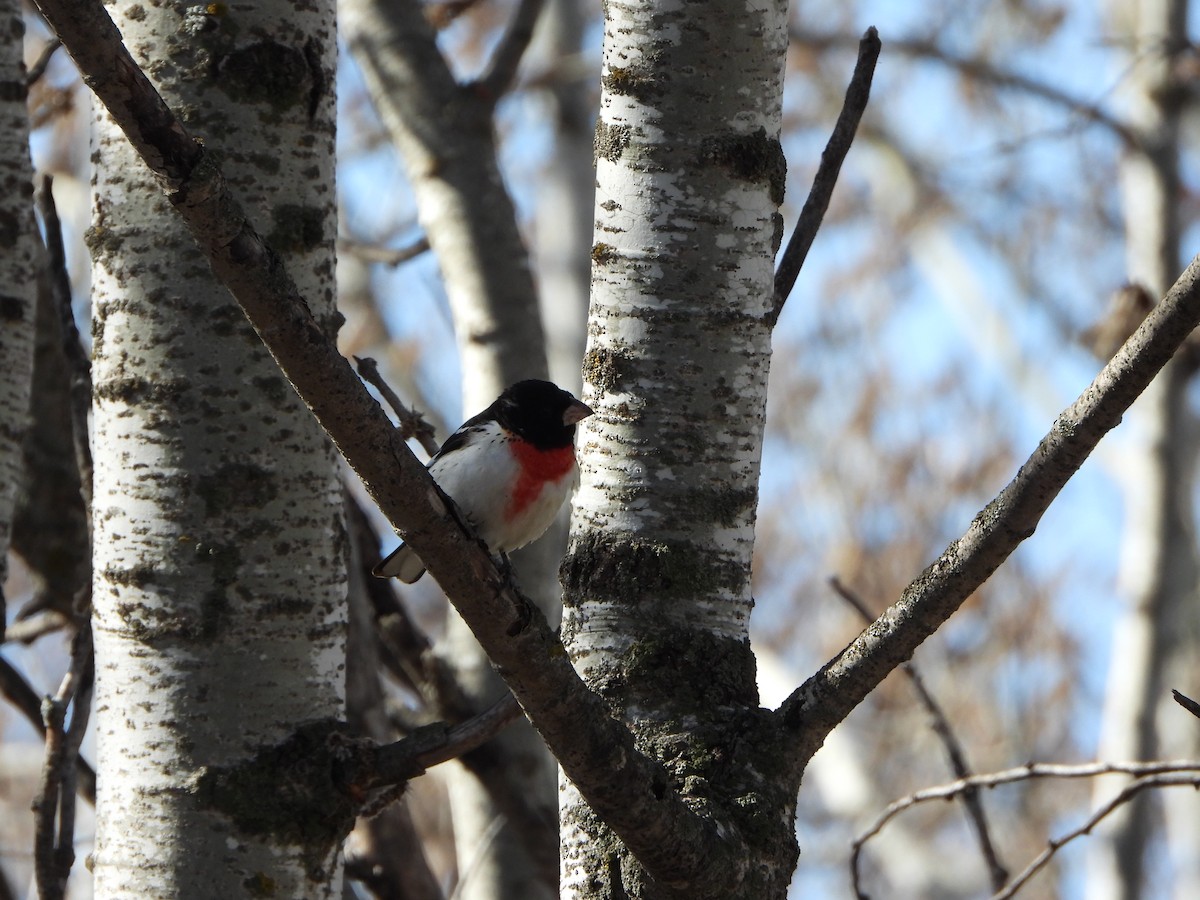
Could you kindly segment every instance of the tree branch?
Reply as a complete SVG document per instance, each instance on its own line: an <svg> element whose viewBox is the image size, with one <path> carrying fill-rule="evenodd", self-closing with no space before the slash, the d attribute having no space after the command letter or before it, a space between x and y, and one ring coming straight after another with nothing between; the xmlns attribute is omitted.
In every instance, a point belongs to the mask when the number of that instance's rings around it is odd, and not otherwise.
<svg viewBox="0 0 1200 900"><path fill-rule="evenodd" d="M521 60L533 34L535 26L543 5L543 0L519 0L515 11L490 60L486 71L475 84L493 103L499 100L509 88L514 80Z"/></svg>
<svg viewBox="0 0 1200 900"><path fill-rule="evenodd" d="M62 44L55 38L47 42L43 47L34 63L30 67L26 74L25 83L27 88L31 87L42 78L54 54Z"/></svg>
<svg viewBox="0 0 1200 900"><path fill-rule="evenodd" d="M825 215L842 165L849 151L868 101L875 67L881 50L881 43L876 29L872 25L864 34L859 43L858 57L841 112L822 156L810 190L792 235L781 257L775 277L773 308L768 319L772 325L776 322L793 287Z"/></svg>
<svg viewBox="0 0 1200 900"><path fill-rule="evenodd" d="M1055 87L1023 74L999 67L979 58L956 54L947 50L931 40L919 38L899 39L889 38L888 48L904 55L939 62L975 81L1025 93L1061 107L1074 114L1109 129L1130 149L1138 148L1142 142L1128 124L1096 104L1079 99ZM818 49L839 46L849 46L853 39L847 34L814 32L793 26L788 33L793 42Z"/></svg>
<svg viewBox="0 0 1200 900"><path fill-rule="evenodd" d="M395 413L398 419L398 426L406 439L415 438L430 457L437 453L438 447L433 426L425 420L421 413L406 406L380 373L376 361L369 357L354 357L358 373L366 381L375 387Z"/></svg>
<svg viewBox="0 0 1200 900"><path fill-rule="evenodd" d="M84 349L73 314L72 295L61 225L53 193L53 176L45 175L36 193L36 205L42 217L46 238L45 242L48 258L50 292L58 308L61 325L63 349L68 371L72 437L84 508L90 512L92 505L93 464L88 427L92 394L90 359ZM88 606L83 606L80 611L86 614ZM90 515L88 525L90 535Z"/></svg>
<svg viewBox="0 0 1200 900"><path fill-rule="evenodd" d="M337 247L338 252L350 253L368 263L379 263L393 268L424 254L430 250L429 240L423 235L404 247L392 248L379 246L348 238L338 238Z"/></svg>
<svg viewBox="0 0 1200 900"><path fill-rule="evenodd" d="M394 743L374 748L352 768L347 769L343 776L352 788L359 791L374 790L384 786L401 784L423 773L429 768L468 753L484 744L520 715L520 708L512 694L506 694L486 710L466 721L456 725L439 722L421 727L408 736Z"/></svg>
<svg viewBox="0 0 1200 900"><path fill-rule="evenodd" d="M41 699L17 669L12 666L4 657L0 655L0 692L27 720L44 739L46 734L46 729L41 710ZM84 759L77 757L75 763L77 771L78 791L88 803L94 806L96 798L96 773Z"/></svg>
<svg viewBox="0 0 1200 900"><path fill-rule="evenodd" d="M46 754L39 790L32 805L35 816L35 867L39 897L43 900L58 900L65 896L68 877L75 860L74 837L77 762L79 749L89 719L94 677L91 623L87 620L73 639L70 665L57 694L42 701L41 712L45 727ZM70 726L65 725L68 708L72 710Z"/></svg>
<svg viewBox="0 0 1200 900"><path fill-rule="evenodd" d="M1173 689L1172 694L1176 702L1186 710L1195 716L1200 717L1200 703L1185 695L1178 691Z"/></svg>
<svg viewBox="0 0 1200 900"><path fill-rule="evenodd" d="M937 629L1035 529L1045 510L1105 434L1119 423L1123 414L1200 322L1200 255L1192 262L1159 304L1078 399L1059 416L1050 431L1003 491L977 515L965 533L905 589L900 599L836 657L795 691L778 710L779 720L795 734L795 763L802 768L827 735L885 676L909 658L922 641Z"/></svg>
<svg viewBox="0 0 1200 900"><path fill-rule="evenodd" d="M39 0L38 4L95 93L157 176L218 277L229 289L284 372L384 512L415 549L476 636L567 774L590 804L658 882L693 891L693 896L720 895L724 887L714 873L739 871L726 861L738 852L731 839L718 839L715 825L684 804L662 767L639 751L628 729L610 716L602 700L583 683L541 612L497 567L484 546L454 513L452 506L312 315L277 256L267 247L230 194L215 159L186 132L124 49L118 31L97 0Z"/></svg>
<svg viewBox="0 0 1200 900"><path fill-rule="evenodd" d="M1003 889L993 895L992 900L1010 900L1063 846L1084 835L1089 834L1096 825L1118 808L1131 800L1146 789L1179 786L1187 786L1195 790L1200 788L1200 774L1193 772L1192 774L1176 773L1166 773L1142 777L1125 786L1114 798L1093 813L1084 823L1061 837L1049 841L1047 847Z"/></svg>
<svg viewBox="0 0 1200 900"><path fill-rule="evenodd" d="M1128 785L1081 826L1063 837L1050 842L1047 849L1009 883L996 891L993 900L1010 897L1065 844L1088 832L1101 820L1140 791L1150 787L1174 785L1200 786L1200 760L1171 760L1144 762L1103 762L1072 765L1031 763L1024 766L992 773L973 776L915 792L893 802L853 841L850 864L853 887L856 897L863 900L868 896L861 888L859 865L862 849L892 818L917 805L936 800L945 802L965 793L1012 783L1045 778L1077 779L1112 774L1125 774L1137 776L1137 780Z"/></svg>
<svg viewBox="0 0 1200 900"><path fill-rule="evenodd" d="M960 780L971 777L964 750L942 707L926 686L915 665L910 662L901 667L931 719L933 729L945 748L953 774ZM963 804L975 830L981 853L988 868L993 891L1000 890L1008 879L1009 873L1000 860L991 836L979 788L971 786L961 792ZM868 625L874 618L863 601L834 576L829 582L835 593L856 610ZM857 868L853 874L857 885Z"/></svg>

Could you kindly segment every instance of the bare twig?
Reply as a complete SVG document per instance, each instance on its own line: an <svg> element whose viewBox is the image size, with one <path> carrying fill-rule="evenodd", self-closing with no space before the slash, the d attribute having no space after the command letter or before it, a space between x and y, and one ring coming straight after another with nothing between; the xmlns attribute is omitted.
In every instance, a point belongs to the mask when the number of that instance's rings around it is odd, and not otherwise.
<svg viewBox="0 0 1200 900"><path fill-rule="evenodd" d="M379 748L375 754L375 769L369 787L406 781L441 763L464 755L485 743L520 716L520 708L512 694L507 693L486 710L461 724L451 725L439 723L424 727L401 741Z"/></svg>
<svg viewBox="0 0 1200 900"><path fill-rule="evenodd" d="M847 90L843 107L822 156L809 193L791 237L780 259L774 282L774 298L770 321L776 322L796 281L824 217L842 165L851 147L860 121L868 103L874 71L881 49L881 43L876 29L870 26L861 38L856 65Z"/></svg>
<svg viewBox="0 0 1200 900"><path fill-rule="evenodd" d="M519 0L515 11L493 53L485 72L474 85L494 102L498 101L509 88L515 78L519 65L532 37L535 25L542 8L543 0Z"/></svg>
<svg viewBox="0 0 1200 900"><path fill-rule="evenodd" d="M61 42L55 37L48 41L43 47L33 65L28 69L25 80L26 88L32 87L44 74L54 54L61 47Z"/></svg>
<svg viewBox="0 0 1200 900"><path fill-rule="evenodd" d="M1043 851L1003 889L993 895L992 900L1009 900L1064 846L1077 838L1087 834L1101 821L1116 809L1147 789L1177 786L1187 786L1195 789L1200 788L1200 774L1170 774L1150 775L1136 780L1127 785L1110 801L1099 809L1080 826L1058 838L1051 840Z"/></svg>
<svg viewBox="0 0 1200 900"><path fill-rule="evenodd" d="M42 700L41 713L45 728L46 755L39 791L33 802L35 817L35 870L40 900L61 900L65 895L67 881L74 861L75 777L78 750L88 721L94 673L90 621L86 621L73 640L70 666L56 695ZM70 727L65 725L68 708L72 711Z"/></svg>
<svg viewBox="0 0 1200 900"><path fill-rule="evenodd" d="M1183 694L1177 690L1172 689L1172 695L1176 702L1186 710L1195 716L1200 717L1200 703Z"/></svg>
<svg viewBox="0 0 1200 900"><path fill-rule="evenodd" d="M339 779L353 795L362 796L386 787L403 784L434 766L462 756L484 744L520 716L520 706L510 692L506 693L488 709L464 722L454 725L438 722L419 728L401 740L387 745L361 748L343 761Z"/></svg>
<svg viewBox="0 0 1200 900"><path fill-rule="evenodd" d="M24 678L4 657L0 656L0 692L34 727L44 739L46 731L42 716L41 701L37 693ZM95 795L96 779L95 772L87 762L77 756L76 763L79 794L90 804L95 805Z"/></svg>
<svg viewBox="0 0 1200 900"><path fill-rule="evenodd" d="M41 637L60 630L71 624L70 620L61 613L53 609L42 609L24 618L18 618L8 626L4 634L4 641L28 644L32 643Z"/></svg>
<svg viewBox="0 0 1200 900"><path fill-rule="evenodd" d="M944 745L954 776L961 780L971 776L964 749L958 739L944 711L928 689L914 664L910 662L901 667L917 694L920 701L930 715L933 729ZM969 787L961 793L963 804L975 829L981 852L988 869L993 891L1001 890L1010 874L1000 860L991 836L979 788ZM862 600L835 576L828 580L834 591L846 602L856 610L867 624L873 621L874 615ZM859 884L859 870L854 866L852 875L856 892Z"/></svg>
<svg viewBox="0 0 1200 900"><path fill-rule="evenodd" d="M1145 762L1104 762L1077 764L1030 764L997 772L973 776L915 792L893 802L852 843L851 868L856 896L862 900L868 896L861 890L858 876L859 858L866 843L880 832L891 819L914 806L932 801L945 801L953 799L968 790L989 789L1012 783L1045 778L1077 779L1112 774L1126 774L1138 777L1077 831L1050 843L1049 855L1043 854L1003 889L1009 892L995 895L1008 896L1042 866L1059 847L1091 829L1101 819L1142 789L1160 784L1200 784L1200 760L1183 759ZM1129 793L1141 781L1177 777L1177 781L1149 783Z"/></svg>
<svg viewBox="0 0 1200 900"><path fill-rule="evenodd" d="M416 439L429 456L434 455L438 449L433 426L425 420L422 414L406 406L382 376L374 359L369 357L354 357L359 375L370 384L374 386L395 413L399 421L399 427L405 440Z"/></svg>
<svg viewBox="0 0 1200 900"><path fill-rule="evenodd" d="M1200 322L1200 255L1193 260L1168 293L1078 399L1059 416L1038 447L1002 492L977 515L965 533L905 589L900 599L837 656L793 693L779 709L780 722L794 734L795 765L803 767L827 735L885 676L908 659L923 640L935 631L1035 529L1046 509L1105 434L1118 424L1123 414Z"/></svg>
<svg viewBox="0 0 1200 900"><path fill-rule="evenodd" d="M71 419L76 459L85 509L91 510L92 478L93 463L88 435L88 417L90 412L92 391L90 362L83 346L74 317L71 290L61 226L53 194L53 176L45 175L36 194L37 206L43 220L48 258L51 293L58 305L61 319L63 346L69 371Z"/></svg>
<svg viewBox="0 0 1200 900"><path fill-rule="evenodd" d="M337 242L337 251L352 254L367 262L378 263L394 267L417 257L429 251L430 247L428 237L422 236L405 247L395 248L383 247L347 238L339 238Z"/></svg>
<svg viewBox="0 0 1200 900"><path fill-rule="evenodd" d="M35 726L44 738L45 728L42 718L40 698L16 668L2 656L0 656L0 692L29 722Z"/></svg>
<svg viewBox="0 0 1200 900"><path fill-rule="evenodd" d="M1059 106L1080 117L1109 129L1131 150L1142 144L1135 132L1123 121L1097 104L1077 98L1052 85L1009 69L1002 68L977 57L956 54L931 40L919 38L889 38L889 49L907 56L926 59L941 63L980 83L990 84L999 88L1019 91ZM794 27L789 32L791 40L802 45L819 49L832 46L849 46L853 40L851 35L836 33L821 33Z"/></svg>

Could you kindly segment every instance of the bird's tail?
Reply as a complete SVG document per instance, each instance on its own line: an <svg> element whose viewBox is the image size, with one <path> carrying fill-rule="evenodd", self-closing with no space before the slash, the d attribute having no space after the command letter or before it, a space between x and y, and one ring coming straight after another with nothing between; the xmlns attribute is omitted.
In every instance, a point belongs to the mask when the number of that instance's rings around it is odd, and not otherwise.
<svg viewBox="0 0 1200 900"><path fill-rule="evenodd" d="M398 548L376 565L371 571L374 576L384 578L395 577L407 584L415 583L425 573L425 568L422 562L415 552L407 544L401 543Z"/></svg>

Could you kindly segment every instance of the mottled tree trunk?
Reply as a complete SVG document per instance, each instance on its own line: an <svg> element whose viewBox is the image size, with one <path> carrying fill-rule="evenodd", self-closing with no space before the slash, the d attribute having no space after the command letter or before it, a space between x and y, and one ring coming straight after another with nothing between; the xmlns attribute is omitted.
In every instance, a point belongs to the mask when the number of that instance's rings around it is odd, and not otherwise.
<svg viewBox="0 0 1200 900"><path fill-rule="evenodd" d="M663 761L683 796L730 829L756 828L738 897L783 897L794 865L794 784L780 774L780 748L758 738L758 701L749 639L750 571L770 347L769 310L785 170L779 139L785 5L719 0L702 5L606 3L601 110L595 133L597 192L589 339L584 368L585 397L598 412L584 424L581 454L582 484L576 498L565 575L563 638L579 672L632 727L643 749ZM662 897L666 886L652 884L566 780L561 786L562 890L570 898Z"/></svg>
<svg viewBox="0 0 1200 900"><path fill-rule="evenodd" d="M1126 512L1119 585L1128 607L1116 621L1099 756L1106 759L1145 759L1163 755L1167 748L1155 724L1156 711L1168 695L1165 675L1172 660L1189 661L1182 671L1194 674L1197 643L1197 566L1194 524L1195 423L1184 392L1192 373L1188 359L1170 361L1130 412L1137 441L1120 473ZM1124 93L1130 124L1142 145L1127 152L1120 169L1126 230L1128 279L1162 297L1180 269L1180 131L1186 93L1178 82L1178 57L1187 50L1187 0L1140 0L1114 8L1118 31L1128 36L1131 62ZM1154 798L1144 794L1105 820L1090 847L1088 896L1093 900L1132 900L1146 895L1145 856L1153 825ZM1200 805L1192 792L1171 792L1162 797L1177 826L1185 826L1180 840L1172 841L1177 861L1175 897L1193 897L1200 888L1200 859L1195 842ZM1174 742L1168 755L1191 756L1199 749L1194 721L1171 710L1189 737ZM1097 782L1096 803L1103 803L1118 787L1112 778Z"/></svg>
<svg viewBox="0 0 1200 900"><path fill-rule="evenodd" d="M342 717L346 574L342 499L330 446L224 288L217 284L186 230L114 123L103 112L96 123L94 205L89 241L94 260L95 604L97 762L100 776L94 873L97 897L338 897L341 893L339 825L296 814L285 784L288 741L302 726L317 734ZM334 330L334 4L270 2L205 6L113 4L111 9L131 51L190 129L222 148L224 170L257 225L282 256L316 316ZM215 772L242 773L236 791L199 790ZM238 768L275 747L281 754L256 774Z"/></svg>
<svg viewBox="0 0 1200 900"><path fill-rule="evenodd" d="M15 0L0 0L0 591L7 576L7 555L12 536L14 502L22 471L22 443L29 424L38 262L39 257L32 201L32 169L29 152L29 121L27 112L21 4ZM0 593L0 635L4 629L4 602Z"/></svg>

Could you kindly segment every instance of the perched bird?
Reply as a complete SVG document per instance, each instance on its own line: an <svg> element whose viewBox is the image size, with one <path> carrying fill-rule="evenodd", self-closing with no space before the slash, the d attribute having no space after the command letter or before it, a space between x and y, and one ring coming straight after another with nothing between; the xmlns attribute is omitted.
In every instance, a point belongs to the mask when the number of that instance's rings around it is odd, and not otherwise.
<svg viewBox="0 0 1200 900"><path fill-rule="evenodd" d="M447 439L427 465L432 476L444 492L452 498L493 553L507 553L536 539L548 528L579 477L574 452L575 425L593 412L588 406L550 382L526 379L507 388L487 409L467 420ZM402 544L371 571L378 577L396 577L407 584L416 582L426 569L412 548Z"/></svg>

